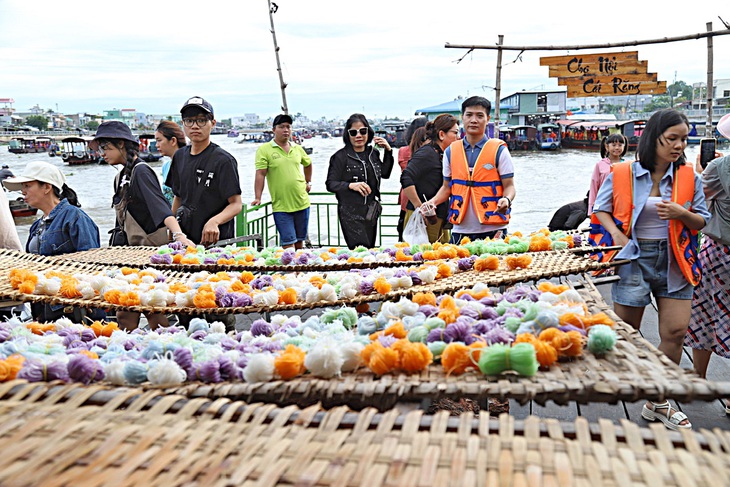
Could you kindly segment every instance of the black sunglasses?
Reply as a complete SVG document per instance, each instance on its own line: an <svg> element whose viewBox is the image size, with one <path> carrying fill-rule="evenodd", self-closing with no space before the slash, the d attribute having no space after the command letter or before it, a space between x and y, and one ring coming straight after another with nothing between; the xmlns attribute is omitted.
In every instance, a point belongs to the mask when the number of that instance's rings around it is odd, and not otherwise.
<svg viewBox="0 0 730 487"><path fill-rule="evenodd" d="M369 132L367 127L362 127L358 129L348 129L348 134L352 137L358 136L357 135L359 131L360 136L361 135L365 135Z"/></svg>

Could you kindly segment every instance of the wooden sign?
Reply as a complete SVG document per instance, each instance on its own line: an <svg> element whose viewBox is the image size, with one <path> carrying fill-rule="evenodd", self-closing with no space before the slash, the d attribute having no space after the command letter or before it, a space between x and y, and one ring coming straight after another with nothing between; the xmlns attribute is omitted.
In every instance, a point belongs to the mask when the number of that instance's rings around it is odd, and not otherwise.
<svg viewBox="0 0 730 487"><path fill-rule="evenodd" d="M569 98L593 96L615 96L638 95L658 95L667 93L667 85L666 81L654 82L649 81L645 82L613 83L615 82L603 83L598 80L589 80L582 84L572 85L567 85L567 95Z"/></svg>
<svg viewBox="0 0 730 487"><path fill-rule="evenodd" d="M562 56L550 56L540 58L540 65L549 67L549 76L558 79L559 85L568 87L568 97L607 96L612 96L666 93L666 82L659 82L656 73L648 73L648 62L639 60L637 51L630 52L581 54Z"/></svg>
<svg viewBox="0 0 730 487"><path fill-rule="evenodd" d="M630 61L621 64L612 69L610 75L640 74L648 72L648 61ZM549 77L554 78L559 78L581 76L585 76L587 75L578 75L567 66L562 65L558 66L549 66ZM588 75L589 76L597 74L601 74L599 70L595 72Z"/></svg>
<svg viewBox="0 0 730 487"><path fill-rule="evenodd" d="M646 73L644 74L629 74L606 76L592 76L570 77L558 77L558 85L563 86L568 86L581 84L592 81L606 84L609 82L612 84L621 84L643 82L657 82L657 73Z"/></svg>

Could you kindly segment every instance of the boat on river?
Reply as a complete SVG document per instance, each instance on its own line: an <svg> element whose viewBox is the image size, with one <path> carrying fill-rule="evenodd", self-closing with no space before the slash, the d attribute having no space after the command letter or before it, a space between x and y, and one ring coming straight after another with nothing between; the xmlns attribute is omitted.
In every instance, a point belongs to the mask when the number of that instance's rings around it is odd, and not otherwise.
<svg viewBox="0 0 730 487"><path fill-rule="evenodd" d="M583 120L563 119L555 122L560 127L562 147L567 148L594 150L599 150L603 138L615 133L623 134L628 139L628 151L636 151L640 136L646 123L644 119L626 120Z"/></svg>
<svg viewBox="0 0 730 487"><path fill-rule="evenodd" d="M61 139L60 148L60 153L64 162L70 165L80 165L92 163L97 163L99 159L99 155L89 147L89 142L93 141L93 137L85 136L72 136Z"/></svg>
<svg viewBox="0 0 730 487"><path fill-rule="evenodd" d="M17 137L10 140L8 148L9 152L19 154L46 152L53 142L53 138L46 136L38 136L29 138Z"/></svg>
<svg viewBox="0 0 730 487"><path fill-rule="evenodd" d="M538 148L537 139L537 127L530 125L513 125L509 126L501 126L499 129L499 136L506 142L507 146L510 151L534 150Z"/></svg>
<svg viewBox="0 0 730 487"><path fill-rule="evenodd" d="M560 128L557 124L549 123L544 123L537 126L537 139L538 147L542 150L556 150L561 148Z"/></svg>
<svg viewBox="0 0 730 487"><path fill-rule="evenodd" d="M9 205L11 213L14 218L31 217L37 215L37 208L32 207L25 201L23 197L19 197L13 200L9 200Z"/></svg>
<svg viewBox="0 0 730 487"><path fill-rule="evenodd" d="M162 155L157 148L157 143L154 137L154 134L140 134L139 139L140 145L139 158L146 162L155 162L161 159Z"/></svg>

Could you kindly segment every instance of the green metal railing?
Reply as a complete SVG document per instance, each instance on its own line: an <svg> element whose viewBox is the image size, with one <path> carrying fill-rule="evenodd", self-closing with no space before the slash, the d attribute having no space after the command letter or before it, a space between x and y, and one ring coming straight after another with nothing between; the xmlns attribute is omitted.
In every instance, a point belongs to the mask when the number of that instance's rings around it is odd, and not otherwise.
<svg viewBox="0 0 730 487"><path fill-rule="evenodd" d="M310 193L309 240L314 247L345 247L346 243L342 234L337 213L337 202L334 195L330 193ZM279 246L279 237L274 222L272 205L270 201L252 207L244 203L241 213L236 218L236 236L258 234L262 236L264 246ZM398 193L394 192L381 192L383 210L378 225L378 230L376 238L376 245L392 244L398 241L397 224L400 212L400 206L398 202Z"/></svg>

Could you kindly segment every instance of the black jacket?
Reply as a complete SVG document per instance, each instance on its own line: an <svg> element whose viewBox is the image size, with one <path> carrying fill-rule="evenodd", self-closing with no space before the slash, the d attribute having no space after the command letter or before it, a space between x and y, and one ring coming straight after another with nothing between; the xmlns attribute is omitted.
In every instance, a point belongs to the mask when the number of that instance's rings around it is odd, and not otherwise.
<svg viewBox="0 0 730 487"><path fill-rule="evenodd" d="M409 161L406 167L401 174L400 180L402 188L410 186L414 186L420 199L424 202L434 197L443 184L443 161L442 163L443 152L440 147L434 144L428 144L416 150ZM448 212L448 205L446 201L437 207L437 216L445 220ZM414 210L413 204L408 200L407 209Z"/></svg>
<svg viewBox="0 0 730 487"><path fill-rule="evenodd" d="M335 194L340 204L359 205L367 204L374 198L380 199L380 182L382 178L389 179L394 163L393 151L384 151L383 161L380 160L380 153L371 146L367 146L364 153L368 156L363 160L356 155L351 146L346 146L334 153L330 159L326 183L327 190ZM349 189L349 184L353 182L363 182L367 182L371 188L371 194L365 199L358 193ZM369 164L376 180L374 185L367 177L367 168L365 164Z"/></svg>

